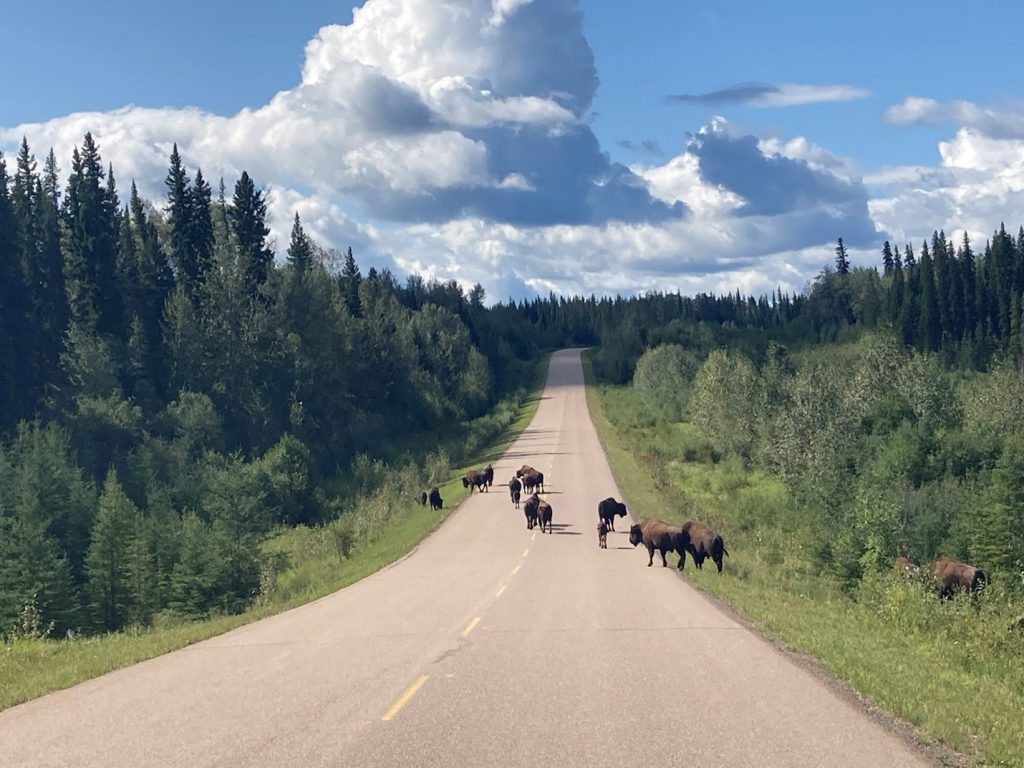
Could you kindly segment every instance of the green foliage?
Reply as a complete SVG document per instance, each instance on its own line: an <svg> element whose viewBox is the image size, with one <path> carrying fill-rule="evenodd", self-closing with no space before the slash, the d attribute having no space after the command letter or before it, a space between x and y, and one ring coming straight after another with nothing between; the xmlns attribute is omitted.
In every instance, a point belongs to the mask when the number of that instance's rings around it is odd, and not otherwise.
<svg viewBox="0 0 1024 768"><path fill-rule="evenodd" d="M700 363L695 353L678 344L665 344L646 350L636 363L633 384L649 406L660 411L668 421L681 421L686 413L689 396L690 383L693 379Z"/></svg>

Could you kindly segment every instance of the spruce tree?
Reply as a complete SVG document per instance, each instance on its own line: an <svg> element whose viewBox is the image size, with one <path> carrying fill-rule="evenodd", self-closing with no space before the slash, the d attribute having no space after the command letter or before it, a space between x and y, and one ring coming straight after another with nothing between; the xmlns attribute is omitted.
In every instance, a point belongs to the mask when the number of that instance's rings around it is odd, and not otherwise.
<svg viewBox="0 0 1024 768"><path fill-rule="evenodd" d="M302 227L299 215L296 211L294 218L287 258L289 263L296 274L301 275L306 273L313 265L313 245Z"/></svg>
<svg viewBox="0 0 1024 768"><path fill-rule="evenodd" d="M362 277L350 246L346 251L345 261L339 279L349 312L355 317L362 317L363 311L359 290L362 281Z"/></svg>
<svg viewBox="0 0 1024 768"><path fill-rule="evenodd" d="M918 267L920 291L920 311L916 336L916 341L919 348L928 351L938 351L941 341L941 327L935 280L933 260L928 249L927 243L923 243L920 261Z"/></svg>
<svg viewBox="0 0 1024 768"><path fill-rule="evenodd" d="M843 243L841 236L835 249L835 255L836 273L841 276L849 275L850 265L847 251Z"/></svg>
<svg viewBox="0 0 1024 768"><path fill-rule="evenodd" d="M99 501L97 514L86 559L90 598L97 627L108 632L124 627L133 609L131 603L131 574L129 554L140 523L140 512L125 494L112 468L107 475Z"/></svg>
<svg viewBox="0 0 1024 768"><path fill-rule="evenodd" d="M266 203L262 191L257 188L247 172L243 171L241 176L235 186L231 205L227 212L239 252L241 272L247 293L252 297L256 297L269 275L273 262L273 254L265 240L270 231L266 224Z"/></svg>
<svg viewBox="0 0 1024 768"><path fill-rule="evenodd" d="M887 239L884 243L882 252L883 270L883 274L887 276L891 275L894 269L894 261L891 247L889 242Z"/></svg>

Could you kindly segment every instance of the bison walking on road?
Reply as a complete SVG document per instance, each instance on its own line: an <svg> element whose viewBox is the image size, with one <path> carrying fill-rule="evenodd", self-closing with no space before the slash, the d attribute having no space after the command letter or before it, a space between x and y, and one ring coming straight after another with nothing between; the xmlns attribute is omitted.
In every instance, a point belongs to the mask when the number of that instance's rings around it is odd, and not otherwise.
<svg viewBox="0 0 1024 768"><path fill-rule="evenodd" d="M494 471L492 465L488 464L486 468L483 471L485 478L487 486L489 487L493 485Z"/></svg>
<svg viewBox="0 0 1024 768"><path fill-rule="evenodd" d="M611 531L615 531L614 524L614 519L617 514L620 517L625 517L627 513L625 504L617 501L612 496L599 502L598 507L599 518L606 523Z"/></svg>
<svg viewBox="0 0 1024 768"><path fill-rule="evenodd" d="M483 471L474 470L468 473L463 477L462 481L464 488L470 488L472 494L474 489L484 492L488 491L486 476Z"/></svg>
<svg viewBox="0 0 1024 768"><path fill-rule="evenodd" d="M607 549L607 535L609 528L607 523L603 520L597 526L599 538L599 548Z"/></svg>
<svg viewBox="0 0 1024 768"><path fill-rule="evenodd" d="M521 478L526 474L530 473L534 473L537 471L532 466L523 464L521 468L516 471L516 477Z"/></svg>
<svg viewBox="0 0 1024 768"><path fill-rule="evenodd" d="M702 569L702 565L705 559L709 556L715 563L720 574L723 568L723 556L728 555L721 536L702 523L695 521L688 521L681 527L689 536L688 550L691 554L698 569Z"/></svg>
<svg viewBox="0 0 1024 768"><path fill-rule="evenodd" d="M676 551L680 557L677 568L683 570L685 562L685 557L690 541L689 533L680 527L673 526L659 519L649 519L640 524L635 524L630 527L629 541L634 547L642 543L646 546L649 553L649 568L653 563L653 555L656 550L660 551L663 563L663 567L667 567L666 552Z"/></svg>
<svg viewBox="0 0 1024 768"><path fill-rule="evenodd" d="M534 470L531 472L527 473L522 476L522 480L524 488L528 494L537 490L544 493L544 474Z"/></svg>
<svg viewBox="0 0 1024 768"><path fill-rule="evenodd" d="M519 479L514 477L508 483L512 503L516 509L520 509L520 503L522 487L522 483Z"/></svg>
<svg viewBox="0 0 1024 768"><path fill-rule="evenodd" d="M540 500L538 495L534 492L523 504L523 510L526 518L528 530L532 530L538 521Z"/></svg>
<svg viewBox="0 0 1024 768"><path fill-rule="evenodd" d="M940 590L940 594L943 599L949 599L958 591L964 590L974 594L988 582L987 574L981 569L969 564L940 555L931 565L930 572Z"/></svg>
<svg viewBox="0 0 1024 768"><path fill-rule="evenodd" d="M538 518L542 533L552 533L552 522L553 510L550 504L544 500L540 500L538 507Z"/></svg>

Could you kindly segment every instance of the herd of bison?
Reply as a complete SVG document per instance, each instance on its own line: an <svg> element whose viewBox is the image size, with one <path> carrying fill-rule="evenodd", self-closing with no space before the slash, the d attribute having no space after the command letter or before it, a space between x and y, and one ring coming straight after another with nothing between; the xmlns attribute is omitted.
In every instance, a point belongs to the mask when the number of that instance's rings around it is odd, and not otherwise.
<svg viewBox="0 0 1024 768"><path fill-rule="evenodd" d="M653 565L654 553L660 552L663 568L668 566L666 555L675 551L679 556L678 569L683 570L687 552L700 570L705 560L711 558L720 574L723 569L723 558L729 554L720 535L702 523L691 520L677 527L658 519L651 519L630 526L629 541L635 547L643 543L649 554L648 566ZM972 565L943 556L937 558L926 570L904 556L895 561L894 570L901 575L930 580L945 600L959 591L976 592L987 583L987 575L983 570ZM544 475L530 465L523 465L508 483L513 508L523 510L528 531L539 525L542 533L552 533L553 508L539 494L544 492ZM611 497L598 502L598 546L607 549L607 533L615 531L615 517L626 517L626 505ZM485 469L469 471L462 479L463 487L487 493L495 480L493 467L489 464ZM419 502L425 506L428 502L434 511L444 508L438 487L434 487L420 495ZM524 502L521 497L524 492L528 495Z"/></svg>

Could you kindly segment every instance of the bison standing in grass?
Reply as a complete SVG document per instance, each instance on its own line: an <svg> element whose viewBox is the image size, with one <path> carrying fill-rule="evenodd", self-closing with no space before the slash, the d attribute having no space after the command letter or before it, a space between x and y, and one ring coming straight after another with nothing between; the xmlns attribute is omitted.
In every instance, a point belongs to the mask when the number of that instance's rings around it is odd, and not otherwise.
<svg viewBox="0 0 1024 768"><path fill-rule="evenodd" d="M653 563L653 555L656 550L660 551L663 563L663 567L667 567L666 552L676 551L680 557L677 568L683 570L685 562L685 557L690 541L689 533L680 527L673 526L659 519L650 519L638 524L632 525L630 529L629 540L634 547L642 543L646 546L649 553L649 568Z"/></svg>
<svg viewBox="0 0 1024 768"><path fill-rule="evenodd" d="M930 570L931 575L940 590L940 594L943 599L949 599L958 591L967 591L973 594L985 586L988 580L987 574L981 569L969 564L946 557L941 556L932 563Z"/></svg>
<svg viewBox="0 0 1024 768"><path fill-rule="evenodd" d="M617 514L620 517L625 517L627 513L626 504L616 501L612 496L599 502L598 507L599 518L606 523L611 531L615 532L614 523L614 519Z"/></svg>
<svg viewBox="0 0 1024 768"><path fill-rule="evenodd" d="M920 577L921 570L919 565L911 560L906 556L898 556L894 562L893 567L893 572L898 575L907 578L915 579Z"/></svg>
<svg viewBox="0 0 1024 768"><path fill-rule="evenodd" d="M483 471L474 470L468 473L463 477L462 481L464 488L470 488L471 495L474 489L479 490L486 493L488 489L486 476Z"/></svg>
<svg viewBox="0 0 1024 768"><path fill-rule="evenodd" d="M431 508L434 512L443 509L443 500L437 487L432 487L428 496Z"/></svg>
<svg viewBox="0 0 1024 768"><path fill-rule="evenodd" d="M723 568L723 556L728 555L721 536L702 523L695 521L688 521L681 527L689 536L688 550L691 554L698 569L702 569L702 565L705 559L709 556L715 563L720 574Z"/></svg>
<svg viewBox="0 0 1024 768"><path fill-rule="evenodd" d="M532 530L538 521L540 500L538 495L534 492L523 504L523 510L526 518L528 530Z"/></svg>
<svg viewBox="0 0 1024 768"><path fill-rule="evenodd" d="M522 489L522 484L519 479L514 477L509 482L508 487L509 485L510 497L515 509L519 509Z"/></svg>

